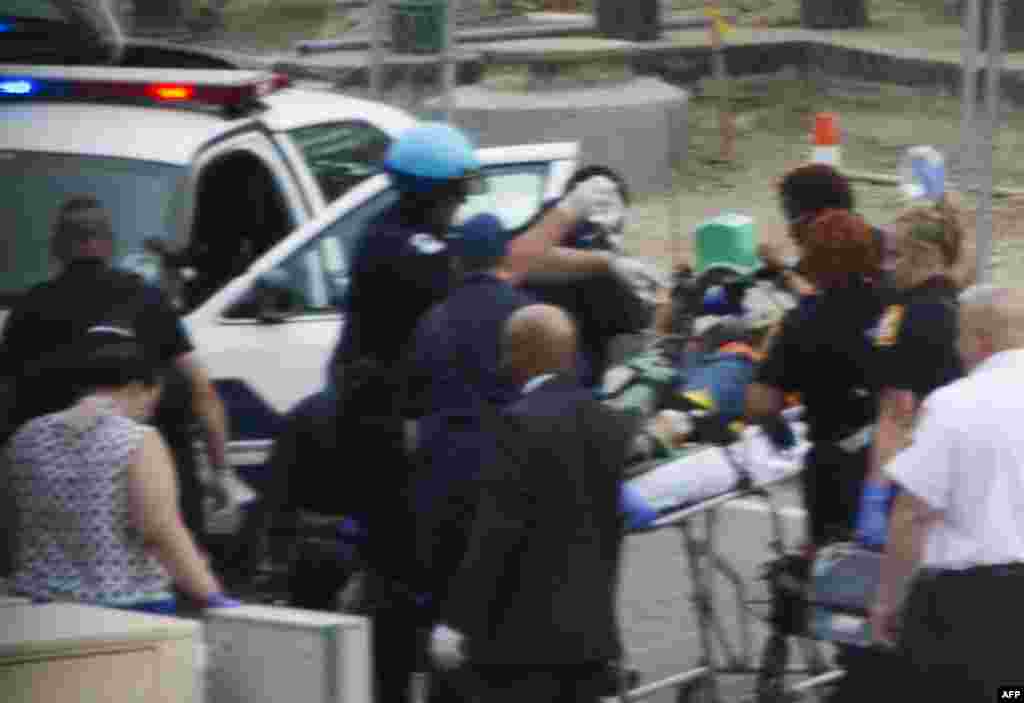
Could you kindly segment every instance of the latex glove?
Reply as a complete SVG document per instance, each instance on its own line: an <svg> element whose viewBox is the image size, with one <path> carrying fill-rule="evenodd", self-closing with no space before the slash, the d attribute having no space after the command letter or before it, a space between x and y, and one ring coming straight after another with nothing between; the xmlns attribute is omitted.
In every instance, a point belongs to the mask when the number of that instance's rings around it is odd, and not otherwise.
<svg viewBox="0 0 1024 703"><path fill-rule="evenodd" d="M465 660L465 656L463 652L463 645L464 637L461 633L450 628L446 625L441 624L435 626L432 631L430 645L430 655L439 668L443 670L452 670L462 665Z"/></svg>
<svg viewBox="0 0 1024 703"><path fill-rule="evenodd" d="M588 217L589 221L602 227L608 232L621 232L625 224L626 212L626 205L619 192L617 185L610 179L604 176L594 176L594 193L595 197L592 209Z"/></svg>
<svg viewBox="0 0 1024 703"><path fill-rule="evenodd" d="M621 486L620 495L620 510L625 516L627 530L633 530L640 529L649 525L657 519L658 514L640 494L637 490L630 485L625 483Z"/></svg>
<svg viewBox="0 0 1024 703"><path fill-rule="evenodd" d="M694 423L688 414L677 410L667 409L660 412L648 423L647 432L656 438L666 447L677 448L685 443L694 430Z"/></svg>
<svg viewBox="0 0 1024 703"><path fill-rule="evenodd" d="M605 176L594 176L579 183L567 194L563 197L557 206L572 217L579 220L589 219L594 212L606 212L609 208L609 185L614 189L615 183Z"/></svg>
<svg viewBox="0 0 1024 703"><path fill-rule="evenodd" d="M614 256L611 260L611 273L633 289L637 296L654 306L662 299L661 290L670 287L670 282L665 274L649 263L637 259L624 256Z"/></svg>
<svg viewBox="0 0 1024 703"><path fill-rule="evenodd" d="M215 593L214 595L208 596L203 606L204 609L223 608L231 608L238 607L243 604L239 601L229 597L223 593Z"/></svg>
<svg viewBox="0 0 1024 703"><path fill-rule="evenodd" d="M860 505L856 525L856 536L859 543L868 548L879 548L885 545L887 538L888 514L890 504L896 490L895 484L883 484L869 481L864 484L861 496Z"/></svg>

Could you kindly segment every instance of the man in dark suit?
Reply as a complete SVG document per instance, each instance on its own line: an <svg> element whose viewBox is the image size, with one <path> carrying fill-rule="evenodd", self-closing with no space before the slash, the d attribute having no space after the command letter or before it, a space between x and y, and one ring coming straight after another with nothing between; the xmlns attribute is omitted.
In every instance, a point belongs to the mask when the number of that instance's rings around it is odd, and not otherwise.
<svg viewBox="0 0 1024 703"><path fill-rule="evenodd" d="M530 305L515 312L506 322L502 340L503 369L522 391L522 397L501 411L501 421L495 428L499 441L499 459L483 468L477 511L466 556L452 582L432 636L431 651L439 667L455 670L473 698L493 703L508 701L592 703L607 693L607 665L621 657L621 646L615 610L624 522L619 510L622 473L636 428L634 422L597 402L573 377L577 340L575 325L561 309L546 305Z"/></svg>

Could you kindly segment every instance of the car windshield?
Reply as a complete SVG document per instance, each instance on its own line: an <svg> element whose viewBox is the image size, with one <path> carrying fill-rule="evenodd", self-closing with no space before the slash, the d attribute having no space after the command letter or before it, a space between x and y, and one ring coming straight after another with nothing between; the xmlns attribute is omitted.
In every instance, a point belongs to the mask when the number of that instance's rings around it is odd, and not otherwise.
<svg viewBox="0 0 1024 703"><path fill-rule="evenodd" d="M184 166L120 158L13 151L0 151L0 181L5 184L5 197L0 199L0 222L4 223L5 232L0 240L0 296L9 299L53 274L49 248L50 233L58 209L68 198L79 195L95 196L110 210L117 238L116 255L120 264L149 275L155 274L155 260L143 255L142 241L150 236L170 241L177 230L176 215L182 211L179 201L183 194L187 171Z"/></svg>

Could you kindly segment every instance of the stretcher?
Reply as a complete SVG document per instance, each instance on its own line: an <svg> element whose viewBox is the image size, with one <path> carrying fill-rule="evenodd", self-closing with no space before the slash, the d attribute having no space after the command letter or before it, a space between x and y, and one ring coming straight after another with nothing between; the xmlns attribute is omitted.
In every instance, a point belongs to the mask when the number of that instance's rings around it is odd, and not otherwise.
<svg viewBox="0 0 1024 703"><path fill-rule="evenodd" d="M773 636L764 650L760 667L754 665L753 615L749 607L748 591L739 573L717 549L715 537L720 509L740 498L764 500L772 523L771 550L781 557L787 549L781 517L772 497L772 489L793 481L802 470L804 456L810 447L799 407L785 413L798 442L790 450L778 451L758 428L748 428L740 440L726 447L700 447L631 478L629 483L660 515L654 522L632 534L674 529L681 531L688 575L692 580L692 599L697 617L701 654L694 668L659 680L628 688L624 678L617 695L604 700L625 703L646 699L664 690L675 689L677 703L718 703L721 699L718 678L724 675L758 675L758 702L791 700L842 677L843 671L827 667L817 641L798 637L808 665L802 672L787 671L788 643ZM726 636L725 622L714 601L712 581L716 573L724 577L735 590L740 631L738 647ZM783 687L786 674L807 674L804 680L790 688ZM703 535L697 535L698 522L703 521Z"/></svg>

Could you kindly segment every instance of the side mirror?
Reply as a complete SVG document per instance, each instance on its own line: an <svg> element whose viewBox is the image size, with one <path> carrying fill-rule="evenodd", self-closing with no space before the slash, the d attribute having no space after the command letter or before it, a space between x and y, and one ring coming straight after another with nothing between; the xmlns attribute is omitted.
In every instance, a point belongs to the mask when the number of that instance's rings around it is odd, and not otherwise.
<svg viewBox="0 0 1024 703"><path fill-rule="evenodd" d="M297 306L296 296L290 284L290 277L283 269L274 269L261 275L257 278L250 294L246 301L252 305L252 314L264 323L271 324L283 322L293 314Z"/></svg>

